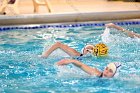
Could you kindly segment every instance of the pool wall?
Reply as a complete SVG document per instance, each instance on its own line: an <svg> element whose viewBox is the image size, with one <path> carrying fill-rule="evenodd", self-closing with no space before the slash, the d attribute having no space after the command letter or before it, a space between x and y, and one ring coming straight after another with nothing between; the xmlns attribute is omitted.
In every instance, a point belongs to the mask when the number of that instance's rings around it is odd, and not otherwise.
<svg viewBox="0 0 140 93"><path fill-rule="evenodd" d="M72 22L81 22L94 21L98 21L113 20L117 20L134 19L140 19L140 11L121 11L117 12L93 12L81 13L83 12L77 13L72 13L56 14L31 14L25 15L9 16L0 16L0 23L1 27L3 25L16 25L23 24L21 25L26 24L36 24L51 23L55 23Z"/></svg>
<svg viewBox="0 0 140 93"><path fill-rule="evenodd" d="M32 29L47 28L51 27L56 28L61 28L74 27L89 26L103 26L107 23L110 23L110 21L101 21L103 22L97 21L93 21L95 22L81 22L73 23L75 22L70 23L66 23L56 24L58 23L52 24L40 24L34 25L36 24L32 25L23 25L9 26L0 26L0 31L5 31L19 29ZM136 19L132 20L127 20L119 21L121 20L115 21L111 21L114 23L121 26L126 25L140 25L140 20L139 19Z"/></svg>

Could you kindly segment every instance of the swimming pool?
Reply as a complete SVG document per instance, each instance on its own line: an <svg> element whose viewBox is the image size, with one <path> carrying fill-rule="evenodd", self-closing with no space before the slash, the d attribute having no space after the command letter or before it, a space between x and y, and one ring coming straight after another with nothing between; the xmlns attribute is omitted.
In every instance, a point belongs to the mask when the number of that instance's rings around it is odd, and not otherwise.
<svg viewBox="0 0 140 93"><path fill-rule="evenodd" d="M140 39L134 38L130 38L121 33L114 29L111 29L111 34L106 43L109 47L109 56L105 58L92 57L89 55L81 59L82 62L90 66L100 68L98 69L103 70L106 65L111 62L121 62L122 64L121 68L118 73L114 78L108 79L104 78L92 77L72 65L62 67L58 67L54 64L58 61L63 58L71 58L63 52L59 50L52 53L47 59L38 57L42 52L44 50L50 46L55 42L59 41L63 43L67 44L72 47L79 51L88 43L95 44L102 41L101 35L105 29L104 22L100 23L100 22L95 23L89 22L91 23L64 24L40 25L18 26L12 26L0 27L0 70L0 92L3 93L77 93L96 93L94 92L101 93L119 92L130 93L138 93L140 90L140 66L139 68L140 62ZM124 21L122 22L116 22L116 24L120 25L130 30L140 33L140 21Z"/></svg>

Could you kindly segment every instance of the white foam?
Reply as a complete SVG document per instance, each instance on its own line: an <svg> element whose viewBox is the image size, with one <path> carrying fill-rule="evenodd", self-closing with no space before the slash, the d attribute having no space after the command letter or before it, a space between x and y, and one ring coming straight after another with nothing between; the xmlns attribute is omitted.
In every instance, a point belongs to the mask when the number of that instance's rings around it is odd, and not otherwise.
<svg viewBox="0 0 140 93"><path fill-rule="evenodd" d="M103 42L106 43L111 42L110 35L110 29L106 27L103 34L101 36Z"/></svg>
<svg viewBox="0 0 140 93"><path fill-rule="evenodd" d="M62 50L58 48L59 49L57 49L50 54L50 56L54 56L53 57L55 56L60 57L58 56L65 57L70 57L70 55L69 55L65 52Z"/></svg>
<svg viewBox="0 0 140 93"><path fill-rule="evenodd" d="M69 66L56 66L58 72L57 73L58 77L61 78L75 78L73 77L78 78L85 77L89 77L89 75L83 71L81 69L71 65L67 65Z"/></svg>

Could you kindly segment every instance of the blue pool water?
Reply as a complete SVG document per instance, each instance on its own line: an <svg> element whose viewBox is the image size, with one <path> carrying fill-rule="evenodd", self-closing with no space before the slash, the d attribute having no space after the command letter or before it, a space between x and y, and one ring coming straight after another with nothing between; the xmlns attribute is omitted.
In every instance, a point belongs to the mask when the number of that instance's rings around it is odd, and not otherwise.
<svg viewBox="0 0 140 93"><path fill-rule="evenodd" d="M46 25L41 25L33 26L35 25L26 26L0 27L0 87L0 93L111 93L117 92L126 93L139 93L140 89L140 39L127 37L127 36L114 29L110 29L111 34L106 41L102 40L102 34L105 28L103 23L85 23L81 24L76 24ZM71 64L63 67L59 67L55 65L56 62L64 58L72 58L60 50L54 51L47 59L38 57L43 51L48 48L57 41L61 42L79 51L87 44L96 44L99 42L104 42L108 45L109 49L109 56L105 58L99 58L89 55L88 55L80 59L82 62L92 67L95 67L101 70L103 70L106 65L111 62L121 62L122 66L115 77L110 79L96 77L87 75L87 74ZM115 24L117 24L135 32L140 33L140 22L119 22Z"/></svg>

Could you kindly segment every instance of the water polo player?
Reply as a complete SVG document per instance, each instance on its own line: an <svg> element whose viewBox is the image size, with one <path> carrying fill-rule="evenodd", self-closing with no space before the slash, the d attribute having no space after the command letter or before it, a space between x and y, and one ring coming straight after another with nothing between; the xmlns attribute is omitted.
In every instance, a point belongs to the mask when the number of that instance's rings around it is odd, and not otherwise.
<svg viewBox="0 0 140 93"><path fill-rule="evenodd" d="M102 70L102 72L97 69L98 68L93 68L89 66L88 66L85 64L84 64L81 62L77 60L71 59L65 59L61 60L58 62L57 63L58 66L66 65L71 63L78 67L90 75L92 75L97 76L101 78L101 77L110 78L114 76L117 72L118 69L121 65L121 63L117 62L113 62L108 64L105 68L103 72Z"/></svg>
<svg viewBox="0 0 140 93"><path fill-rule="evenodd" d="M108 48L105 44L101 43L94 45L87 45L82 49L82 53L79 52L72 48L67 45L60 43L62 42L58 42L53 45L46 51L42 53L41 57L47 57L55 50L59 48L61 49L69 55L72 56L81 56L85 55L89 53L93 54L95 56L106 56L108 53Z"/></svg>

